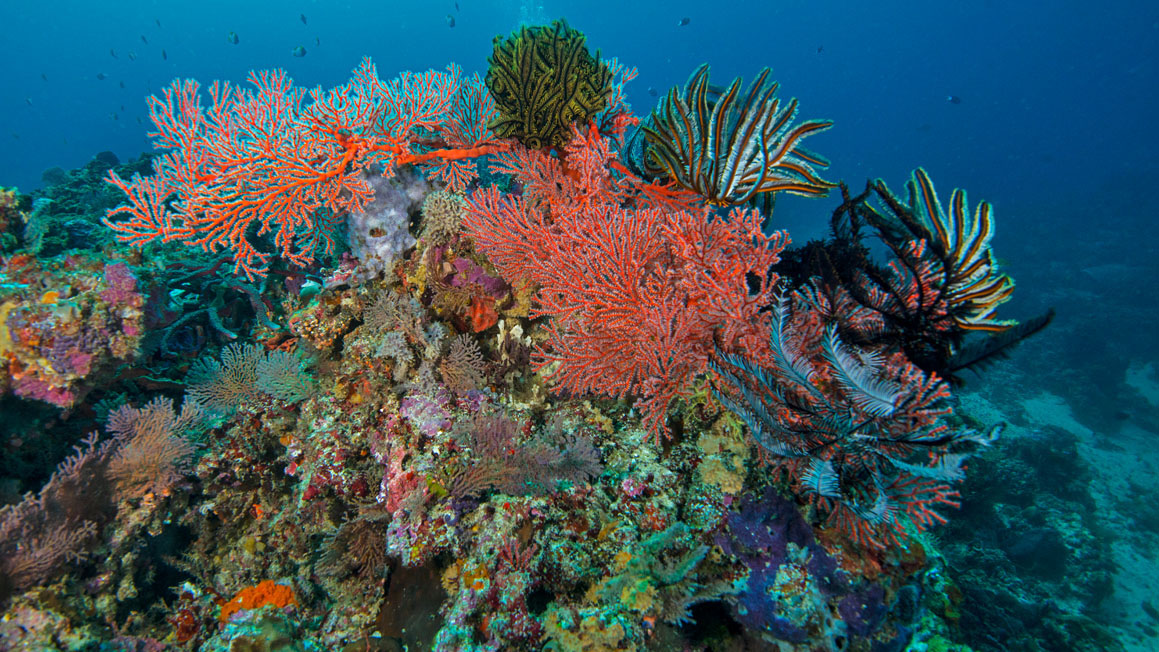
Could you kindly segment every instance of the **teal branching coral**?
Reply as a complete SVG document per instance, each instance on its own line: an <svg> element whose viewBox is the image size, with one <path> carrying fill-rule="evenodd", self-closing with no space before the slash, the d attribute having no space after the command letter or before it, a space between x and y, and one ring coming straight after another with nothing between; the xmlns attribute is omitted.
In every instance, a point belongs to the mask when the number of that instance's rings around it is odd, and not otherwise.
<svg viewBox="0 0 1159 652"><path fill-rule="evenodd" d="M698 543L688 525L679 522L643 540L632 552L620 555L621 564L616 573L597 586L596 593L602 604L613 609L625 609L675 624L693 622L689 609L697 603L717 600L740 591L744 584L742 577L735 580L719 577L719 566L712 573L705 571L714 565L708 558L710 546Z"/></svg>
<svg viewBox="0 0 1159 652"><path fill-rule="evenodd" d="M312 380L304 370L305 361L297 352L267 351L258 344L235 344L223 348L220 360L209 357L198 360L191 368L187 378L189 398L208 411L227 413L246 403L269 397L293 403L308 397L313 391Z"/></svg>

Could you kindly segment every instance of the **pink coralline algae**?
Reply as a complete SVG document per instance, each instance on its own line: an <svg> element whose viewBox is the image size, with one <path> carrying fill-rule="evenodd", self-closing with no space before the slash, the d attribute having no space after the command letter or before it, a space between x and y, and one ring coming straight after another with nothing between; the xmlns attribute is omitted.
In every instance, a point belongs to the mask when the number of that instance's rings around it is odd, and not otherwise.
<svg viewBox="0 0 1159 652"><path fill-rule="evenodd" d="M6 372L0 379L0 393L11 391L21 397L44 401L63 408L71 408L92 388L121 364L136 359L142 335L144 298L138 290L138 281L126 263L103 264L86 256L72 255L55 262L42 264L30 256L16 255L0 261L0 363Z"/></svg>
<svg viewBox="0 0 1159 652"><path fill-rule="evenodd" d="M107 303L117 305L125 305L133 303L137 294L137 279L132 273L127 264L123 262L108 264L104 266L104 280L107 287L100 293L101 299Z"/></svg>

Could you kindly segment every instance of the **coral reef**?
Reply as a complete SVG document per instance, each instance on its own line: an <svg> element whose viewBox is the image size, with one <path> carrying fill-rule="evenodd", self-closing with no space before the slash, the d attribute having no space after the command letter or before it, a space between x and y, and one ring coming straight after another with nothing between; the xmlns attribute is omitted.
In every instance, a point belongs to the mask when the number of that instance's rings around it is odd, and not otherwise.
<svg viewBox="0 0 1159 652"><path fill-rule="evenodd" d="M151 156L146 154L124 164L111 152L99 152L84 167L68 172L58 169L44 173L55 182L32 193L30 208L25 209L22 238L24 247L30 252L43 257L55 256L73 249L97 250L115 240L101 222L102 214L122 201L121 193L104 180L108 174L130 175L148 170L152 162Z"/></svg>
<svg viewBox="0 0 1159 652"><path fill-rule="evenodd" d="M758 207L722 205L783 192L824 193L798 140L829 123L790 125L796 105L779 106L764 72L739 102L740 80L720 94L709 87L706 66L646 126L655 175L622 155L634 117L622 89L637 71L589 54L583 36L560 21L497 40L485 84L456 67L382 80L366 60L345 85L307 95L280 72L254 72L250 88L215 85L213 107L202 108L197 83L179 80L150 102L158 130L151 174L126 177L104 156L105 191L128 197L123 205L89 204L81 221L103 220L114 240L100 254L26 238L0 262L0 349L4 405L45 403L4 434L4 451L20 449L32 432L77 444L73 455L10 478L0 512L0 648L179 650L611 650L676 649L890 650L950 640L964 617L960 590L984 592L968 575L946 576L963 551L937 542L929 531L982 491L964 482L966 456L992 444L1001 428L960 422L945 374L966 330L1027 333L993 315L1013 287L990 253L988 204L968 218L962 193L943 208L920 170L908 204L879 184L856 198L843 190L831 241L794 251ZM1012 537L987 554L1033 565L1028 549L1069 550L1060 522L1004 507ZM861 225L877 229L893 258L881 265L862 246ZM1026 475L973 458L1007 490ZM686 107L700 124L694 130L669 131ZM1078 561L1071 568L1097 580L1101 566ZM824 268L828 254L843 251L860 254ZM65 185L101 174L63 173ZM693 166L676 155L717 161Z"/></svg>
<svg viewBox="0 0 1159 652"><path fill-rule="evenodd" d="M31 255L18 253L0 261L0 358L5 373L0 378L0 392L11 391L19 396L44 401L65 408L72 407L97 385L106 381L122 366L136 360L144 332L144 298L138 288L138 279L125 262L110 263L86 255L74 254L46 263Z"/></svg>
<svg viewBox="0 0 1159 652"><path fill-rule="evenodd" d="M949 576L963 596L955 620L963 641L980 651L1034 645L1044 650L1123 649L1105 623L1091 615L1111 598L1114 563L1110 550L1119 536L1104 522L1093 498L1092 470L1078 451L1076 437L1057 429L1046 432L1024 432L975 457L963 488L963 508L941 536Z"/></svg>
<svg viewBox="0 0 1159 652"><path fill-rule="evenodd" d="M27 220L27 210L29 206L29 199L19 193L17 189L0 187L0 252L5 252L15 249L19 241L19 234Z"/></svg>

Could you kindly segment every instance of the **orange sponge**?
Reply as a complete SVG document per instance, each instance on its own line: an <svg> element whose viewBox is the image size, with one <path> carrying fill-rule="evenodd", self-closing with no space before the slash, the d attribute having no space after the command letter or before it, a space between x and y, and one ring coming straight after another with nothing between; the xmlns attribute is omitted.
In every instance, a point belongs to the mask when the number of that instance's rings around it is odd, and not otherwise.
<svg viewBox="0 0 1159 652"><path fill-rule="evenodd" d="M269 579L252 586L243 588L230 600L222 605L219 619L223 622L228 621L233 614L240 610L250 610L259 608L266 605L271 605L279 609L289 605L297 605L296 599L290 587L278 584Z"/></svg>

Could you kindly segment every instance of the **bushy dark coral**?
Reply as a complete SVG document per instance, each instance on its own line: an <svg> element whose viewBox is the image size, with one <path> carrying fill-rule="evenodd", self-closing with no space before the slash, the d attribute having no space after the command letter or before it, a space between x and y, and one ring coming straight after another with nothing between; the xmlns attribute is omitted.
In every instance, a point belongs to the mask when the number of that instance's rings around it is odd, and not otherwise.
<svg viewBox="0 0 1159 652"><path fill-rule="evenodd" d="M496 36L485 82L495 100L500 115L489 125L498 137L514 137L531 149L550 147L562 148L568 139L572 123L589 121L606 108L611 93L612 71L600 60L598 50L594 57L588 52L584 35L558 19L549 26L526 26L506 38Z"/></svg>
<svg viewBox="0 0 1159 652"><path fill-rule="evenodd" d="M344 523L326 538L323 554L318 567L325 573L339 577L355 574L364 579L372 579L384 577L387 568L386 525L390 515L378 510L369 510Z"/></svg>
<svg viewBox="0 0 1159 652"><path fill-rule="evenodd" d="M953 381L959 371L1002 357L1011 347L1050 324L1054 311L1020 324L993 319L994 308L1008 300L1014 283L998 271L989 243L993 227L988 203L981 202L973 218L966 216L964 191L955 190L948 210L939 203L926 173L919 168L911 181L908 203L898 198L879 180L868 185L863 193L853 196L844 184L840 186L843 202L832 214L830 238L784 252L774 270L793 287L812 286L818 306L831 318L839 309L872 324L873 328L849 328L843 323L841 335L856 345L900 349L914 365ZM892 255L883 266L863 241L873 234L885 243ZM989 337L965 338L968 331L990 332ZM880 208L869 203L875 197Z"/></svg>
<svg viewBox="0 0 1159 652"><path fill-rule="evenodd" d="M722 404L745 421L754 437L773 461L789 470L794 487L828 514L830 522L864 545L878 549L905 539L907 520L922 530L946 521L935 509L943 505L957 506L955 485L964 475L962 465L972 444L986 444L999 430L983 434L970 429L951 431L943 420L948 413L949 387L934 375L923 373L898 354L853 348L841 341L836 324L824 327L806 292L795 297L803 303L791 313L787 297L774 306L768 366L720 351L711 367L723 382L713 390ZM842 317L854 322L856 314Z"/></svg>

